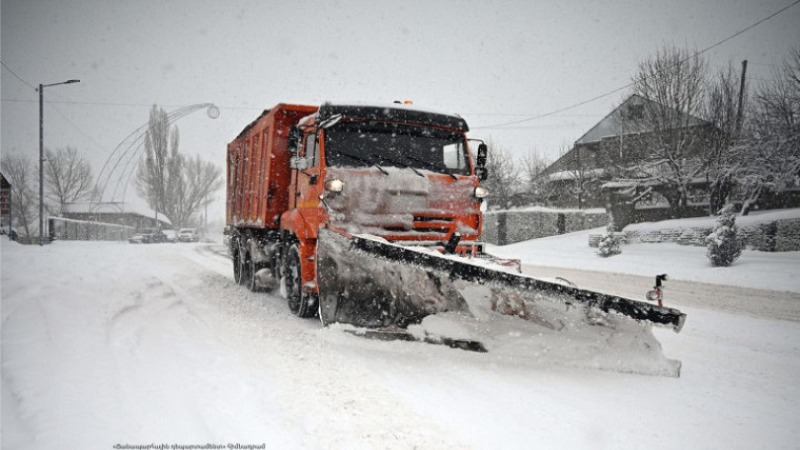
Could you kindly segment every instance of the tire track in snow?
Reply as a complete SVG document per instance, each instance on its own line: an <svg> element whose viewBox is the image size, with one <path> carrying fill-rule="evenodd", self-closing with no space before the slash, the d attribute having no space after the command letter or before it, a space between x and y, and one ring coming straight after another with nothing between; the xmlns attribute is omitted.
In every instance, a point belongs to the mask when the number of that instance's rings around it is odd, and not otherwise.
<svg viewBox="0 0 800 450"><path fill-rule="evenodd" d="M193 307L204 303L214 305L213 310L203 306L204 314L213 314L216 320L209 322L218 340L240 356L250 371L268 376L270 383L279 385L283 407L292 412L296 425L305 431L307 446L326 448L470 448L465 444L449 436L381 385L370 370L350 366L352 362L332 343L320 336L321 326L316 319L303 320L291 315L284 299L270 294L252 293L232 282L230 275L199 273L192 283L171 277L172 285L178 284ZM216 271L219 254L201 250L185 256L203 269ZM212 260L211 268L208 261L196 256ZM226 271L231 272L230 260Z"/></svg>

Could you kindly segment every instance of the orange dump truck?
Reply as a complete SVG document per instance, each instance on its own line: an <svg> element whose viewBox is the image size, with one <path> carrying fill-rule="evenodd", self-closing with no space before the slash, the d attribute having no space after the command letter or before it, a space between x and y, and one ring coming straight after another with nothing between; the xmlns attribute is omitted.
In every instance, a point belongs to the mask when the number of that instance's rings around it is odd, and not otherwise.
<svg viewBox="0 0 800 450"><path fill-rule="evenodd" d="M325 104L318 106L280 104L264 112L238 135L227 147L227 226L236 282L258 291L277 280L293 314L303 317L319 315L324 323L342 322L370 328L402 327L422 320L426 315L446 311L466 311L466 304L451 280L460 279L477 283L494 283L522 291L549 292L597 308L680 328L684 316L674 310L543 281L491 266L479 258L486 257L479 242L483 226L482 203L489 192L480 185L486 175L487 146L467 139L468 125L460 116L422 110L402 103L378 106Z"/></svg>

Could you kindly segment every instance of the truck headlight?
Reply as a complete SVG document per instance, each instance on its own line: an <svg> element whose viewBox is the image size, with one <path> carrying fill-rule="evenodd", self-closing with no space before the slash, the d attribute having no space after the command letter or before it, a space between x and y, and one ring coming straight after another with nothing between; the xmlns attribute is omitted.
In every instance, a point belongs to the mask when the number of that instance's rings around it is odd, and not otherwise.
<svg viewBox="0 0 800 450"><path fill-rule="evenodd" d="M474 192L474 196L479 199L483 199L489 196L489 190L481 186L479 186L475 188Z"/></svg>
<svg viewBox="0 0 800 450"><path fill-rule="evenodd" d="M337 179L333 179L331 180L327 180L324 185L326 190L333 193L341 193L344 188L344 181Z"/></svg>

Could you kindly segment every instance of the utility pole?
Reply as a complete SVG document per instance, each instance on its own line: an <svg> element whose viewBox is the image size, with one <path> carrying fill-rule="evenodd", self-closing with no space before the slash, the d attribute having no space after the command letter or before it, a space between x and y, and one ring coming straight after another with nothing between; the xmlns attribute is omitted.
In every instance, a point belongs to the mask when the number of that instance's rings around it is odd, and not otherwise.
<svg viewBox="0 0 800 450"><path fill-rule="evenodd" d="M742 123L743 113L743 109L744 95L746 80L747 60L742 60L742 71L741 76L740 89L738 99L738 104L735 128L736 138L740 135Z"/></svg>
<svg viewBox="0 0 800 450"><path fill-rule="evenodd" d="M44 241L44 197L43 193L44 168L44 148L43 125L43 91L45 87L56 86L66 84L78 83L81 81L76 79L72 79L62 82L44 85L45 84L39 84L38 90L39 94L39 246L43 245Z"/></svg>

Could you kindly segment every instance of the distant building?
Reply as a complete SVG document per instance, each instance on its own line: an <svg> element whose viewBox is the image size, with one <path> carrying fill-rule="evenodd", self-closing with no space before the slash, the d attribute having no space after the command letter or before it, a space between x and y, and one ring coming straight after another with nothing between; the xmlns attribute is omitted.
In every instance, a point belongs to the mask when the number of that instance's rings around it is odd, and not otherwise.
<svg viewBox="0 0 800 450"><path fill-rule="evenodd" d="M2 233L10 231L11 211L11 191L12 185L8 181L4 175L0 172L0 229Z"/></svg>
<svg viewBox="0 0 800 450"><path fill-rule="evenodd" d="M153 228L168 229L172 228L169 219L159 214L157 220L155 212L145 208L136 207L122 203L112 202L95 203L91 202L67 203L62 215L57 217L53 216L48 218L48 234L51 239L66 240L126 240L139 230L147 228Z"/></svg>
<svg viewBox="0 0 800 450"><path fill-rule="evenodd" d="M172 225L169 219L165 216L147 208L138 207L120 202L76 202L66 204L63 217L68 219L116 224L131 227L135 229L154 228L171 229Z"/></svg>
<svg viewBox="0 0 800 450"><path fill-rule="evenodd" d="M628 98L579 138L570 150L541 173L540 178L546 187L548 203L557 207L576 208L608 207L615 195L625 191L628 199L635 198L641 207L655 208L669 207L669 202L659 192L663 187L645 175L638 182L635 175L622 173L625 167L639 167L648 158L652 160L654 146L659 139L663 140L668 130L657 130L645 118L646 108L665 108L659 104L635 94ZM675 121L683 124L684 135L696 136L687 152L690 159L694 156L699 158L709 149L705 144L715 129L713 125L699 118L674 110L668 109L680 119ZM706 194L707 180L703 179L689 182L693 186L692 201L698 206L703 206L707 209L708 200Z"/></svg>

